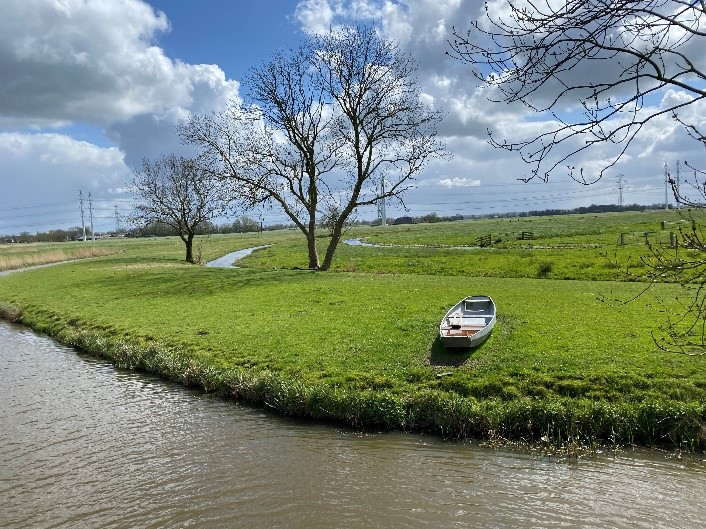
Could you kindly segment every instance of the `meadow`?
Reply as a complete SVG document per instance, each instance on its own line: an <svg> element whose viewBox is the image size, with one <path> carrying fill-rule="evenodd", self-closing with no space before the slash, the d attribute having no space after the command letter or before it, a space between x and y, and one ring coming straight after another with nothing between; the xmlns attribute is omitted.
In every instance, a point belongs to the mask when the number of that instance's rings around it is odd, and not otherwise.
<svg viewBox="0 0 706 529"><path fill-rule="evenodd" d="M118 367L142 370L246 402L267 406L287 415L339 422L366 428L397 429L563 448L637 444L697 451L706 448L706 357L666 353L655 344L667 314L679 311L679 299L691 293L676 284L655 284L646 290L646 237L658 244L685 223L678 211L476 220L400 226L351 228L345 238L359 238L380 247L341 245L330 273L307 271L304 239L295 230L203 237L195 251L204 262L242 248L271 244L239 262L240 268L215 269L183 263L183 244L177 237L65 243L66 254L86 248L100 249L109 255L0 277L0 312L8 319L24 323L84 352L109 357ZM448 351L437 340L439 321L449 307L467 294L491 294L498 306L498 323L488 341L473 351ZM15 245L1 245L0 262L17 249ZM491 247L474 246L478 237L491 234ZM520 238L531 231L533 239Z"/></svg>

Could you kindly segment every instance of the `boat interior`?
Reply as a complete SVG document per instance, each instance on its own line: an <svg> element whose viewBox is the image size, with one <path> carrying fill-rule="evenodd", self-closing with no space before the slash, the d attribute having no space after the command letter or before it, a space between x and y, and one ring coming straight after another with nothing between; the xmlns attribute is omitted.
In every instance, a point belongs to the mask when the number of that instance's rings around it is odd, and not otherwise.
<svg viewBox="0 0 706 529"><path fill-rule="evenodd" d="M492 318L493 314L493 305L491 301L486 299L467 299L462 302L457 309L446 318L446 325L442 326L442 331L444 335L449 336L468 337L472 336L484 328Z"/></svg>

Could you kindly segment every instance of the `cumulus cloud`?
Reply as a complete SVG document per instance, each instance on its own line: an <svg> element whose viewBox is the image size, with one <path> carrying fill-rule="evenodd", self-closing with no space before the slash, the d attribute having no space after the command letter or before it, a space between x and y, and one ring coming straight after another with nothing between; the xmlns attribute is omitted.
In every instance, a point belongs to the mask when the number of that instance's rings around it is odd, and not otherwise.
<svg viewBox="0 0 706 529"><path fill-rule="evenodd" d="M328 31L330 27L360 23L375 24L385 37L395 42L402 51L412 56L419 66L418 75L425 101L430 102L446 111L446 117L440 129L442 135L486 137L488 128L493 128L491 121L506 117L512 121L520 121L515 116L519 113L527 113L526 109L517 105L504 106L501 117L488 112L488 91L479 89L470 69L446 54L453 27L465 27L482 13L482 3L471 0L414 0L398 2L384 1L303 0L297 8L297 17L304 31L319 33Z"/></svg>
<svg viewBox="0 0 706 529"><path fill-rule="evenodd" d="M480 180L463 177L454 177L450 178L439 179L438 184L442 187L450 188L461 187L477 187L481 184Z"/></svg>
<svg viewBox="0 0 706 529"><path fill-rule="evenodd" d="M94 123L106 128L112 138L126 151L129 162L159 150L167 150L178 142L166 143L162 149L149 148L139 153L139 145L151 146L173 134L173 125L191 112L205 112L224 107L228 100L238 98L239 83L226 79L222 69L214 65L191 65L172 60L155 43L157 37L170 29L167 16L139 0L106 0L99 2L76 0L49 2L42 0L4 0L0 27L0 83L3 87L3 96L0 100L0 126L22 128L42 126L58 128L69 123L80 122Z"/></svg>
<svg viewBox="0 0 706 529"><path fill-rule="evenodd" d="M122 163L123 155L116 147L102 148L84 141L80 141L65 135L54 133L48 133L26 134L14 132L0 132L0 159L21 161L35 159L40 161L50 171L52 167L68 166L75 167L83 165L93 169L97 167L108 166L119 169ZM112 171L110 176L114 175L116 171Z"/></svg>
<svg viewBox="0 0 706 529"><path fill-rule="evenodd" d="M177 138L173 127L192 113L205 113L225 107L229 100L240 100L240 83L227 78L220 65L188 64L169 57L158 43L171 29L168 16L141 0L3 0L0 23L0 174L12 192L0 194L0 212L19 203L37 203L37 190L45 190L58 199L76 202L76 189L119 192L143 156L154 157L167 153L190 154ZM372 24L418 62L417 77L425 103L446 111L440 134L455 158L431 162L404 201L413 213L466 213L466 209L534 209L554 206L552 200L563 200L562 207L582 201L606 201L581 187L573 188L567 170L555 179L569 191L540 191L547 188L526 187L517 180L528 175L529 168L515 153L494 149L487 144L489 129L499 140L523 140L548 130L555 122L551 114L535 114L521 104L497 104L489 101L501 99L493 88L479 88L469 66L447 55L454 28L462 35L477 18L485 16L484 3L477 0L301 0L292 15L304 32L322 33L343 25ZM658 202L665 160L672 166L678 158L706 168L703 146L687 137L685 129L666 114L644 124L629 153L606 176L608 182L620 173L636 196L626 193L625 201ZM610 158L615 145L589 149L574 161L591 171ZM644 112L687 100L688 94L673 89L645 102ZM680 118L706 131L706 106L700 103L682 108ZM595 76L610 73L612 65L603 61L598 72L590 63L571 71L569 79L599 79ZM104 133L98 146L75 139L80 126ZM694 47L703 43L696 39L680 48L701 65L706 63L706 55ZM507 9L505 0L488 0L488 9ZM561 148L578 149L583 139L576 137ZM537 92L538 102L550 96Z"/></svg>
<svg viewBox="0 0 706 529"><path fill-rule="evenodd" d="M28 123L39 122L88 120L106 123L116 119L122 119L185 100L187 93L173 81L173 64L160 49L151 44L157 34L169 30L169 24L165 15L155 11L147 4L134 0L119 2L85 2L81 0L66 0L62 2L49 2L42 0L5 0L3 4L3 15L0 19L0 82L3 87L3 97L0 101L0 115L4 118L26 119Z"/></svg>
<svg viewBox="0 0 706 529"><path fill-rule="evenodd" d="M37 204L38 189L58 199L75 201L76 189L106 193L120 188L131 176L131 169L139 167L142 157L153 157L173 152L187 155L175 132L175 126L192 113L204 113L224 108L229 100L239 100L239 82L228 79L218 65L188 64L172 59L157 45L159 37L171 30L167 16L141 0L62 1L30 0L3 0L0 21L0 85L3 91L0 104L0 144L0 168L4 184L13 191L0 196L0 212L17 204ZM70 137L76 124L104 132L105 146L93 145Z"/></svg>
<svg viewBox="0 0 706 529"><path fill-rule="evenodd" d="M355 0L351 1L339 0L303 0L298 3L294 16L300 23L305 32L316 34L324 34L330 30L343 25L375 21L380 19L383 8L380 3L373 0Z"/></svg>
<svg viewBox="0 0 706 529"><path fill-rule="evenodd" d="M219 67L212 65L190 65L178 63L174 69L189 88L189 98L184 105L177 105L149 113L141 113L124 120L114 122L106 127L106 132L120 147L125 153L125 160L129 167L139 167L143 157L153 158L170 153L187 156L194 154L192 149L182 144L174 128L186 120L190 114L208 113L226 108L228 102L241 100L238 91L239 83L226 79L224 73Z"/></svg>

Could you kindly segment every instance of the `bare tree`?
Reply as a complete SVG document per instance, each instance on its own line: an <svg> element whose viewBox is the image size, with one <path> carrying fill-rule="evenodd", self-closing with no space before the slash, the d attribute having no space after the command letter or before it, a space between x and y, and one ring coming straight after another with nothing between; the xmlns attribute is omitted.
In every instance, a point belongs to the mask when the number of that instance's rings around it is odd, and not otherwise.
<svg viewBox="0 0 706 529"><path fill-rule="evenodd" d="M135 171L131 187L139 202L134 208L133 222L142 226L154 223L163 223L174 229L186 246L186 262L194 263L193 243L198 227L209 222L219 214L224 213L229 201L225 199L219 184L210 171L206 171L193 160L173 155L168 155L156 160L143 159L142 171Z"/></svg>
<svg viewBox="0 0 706 529"><path fill-rule="evenodd" d="M201 148L208 163L218 167L220 176L237 184L252 204L268 203L280 208L304 234L307 240L309 269L328 270L347 221L358 208L374 204L383 198L400 199L429 159L445 155L444 147L437 140L436 127L441 118L441 111L430 109L421 102L419 87L412 77L417 67L411 58L402 54L391 42L381 39L373 28L350 28L335 31L323 36L310 36L302 46L287 53L276 53L269 62L253 70L246 81L252 103L249 107L232 104L228 110L218 114L195 116L179 130L184 140ZM317 217L331 209L339 212L331 227L331 235L323 260L319 256L316 237ZM387 184L383 193L380 183L383 178Z"/></svg>
<svg viewBox="0 0 706 529"><path fill-rule="evenodd" d="M687 110L706 98L706 3L702 0L520 0L516 2L486 4L486 16L462 34L455 30L449 54L472 66L476 77L496 94L495 101L521 104L535 112L552 114L552 125L535 136L517 142L500 140L489 130L490 141L495 147L518 152L531 169L525 181L537 177L546 181L553 172L566 169L573 178L585 185L596 181L622 158L649 121L669 115L682 124L690 137L706 146L705 136ZM646 261L651 282L680 282L688 295L679 299L682 311L667 311L662 331L654 336L663 349L690 353L706 351L706 238L692 212L686 209L682 211L687 224L669 244L650 244ZM706 187L704 173L692 167L695 177L685 186L671 180L675 198L679 204L698 209L706 207ZM586 151L600 146L603 165L598 175L588 175L572 163ZM663 98L660 105L654 105L660 91L673 88L679 97Z"/></svg>
<svg viewBox="0 0 706 529"><path fill-rule="evenodd" d="M706 98L705 41L706 3L701 0L528 0L502 4L506 9L496 9L486 3L486 17L474 23L468 32L454 31L449 54L472 66L477 79L494 89L495 101L521 104L538 113L552 113L554 126L528 139L514 142L500 139L489 130L491 143L496 147L518 152L532 169L526 180L537 177L546 181L556 169L566 169L573 178L585 184L596 180L620 160L648 122L662 115L679 117L679 111ZM613 148L598 176L588 176L571 161L586 150L599 145ZM657 107L648 108L649 98L670 86L683 94Z"/></svg>

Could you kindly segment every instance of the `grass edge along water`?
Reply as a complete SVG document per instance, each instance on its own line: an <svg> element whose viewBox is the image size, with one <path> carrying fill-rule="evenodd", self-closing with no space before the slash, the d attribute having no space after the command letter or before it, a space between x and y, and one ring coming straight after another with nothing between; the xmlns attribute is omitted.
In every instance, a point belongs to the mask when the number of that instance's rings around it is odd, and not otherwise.
<svg viewBox="0 0 706 529"><path fill-rule="evenodd" d="M704 448L703 362L657 352L646 335L652 327L644 321L657 316L642 304L607 308L596 301L597 293L633 288L614 282L465 278L400 274L395 268L380 274L353 273L321 274L252 268L239 271L210 271L182 265L166 253L151 256L143 247L119 255L3 279L3 315L51 335L63 343L110 359L119 367L137 369L232 398L273 408L288 416L309 417L362 427L432 432L443 436L501 439L557 446L635 444L695 450ZM297 350L297 342L313 342L310 326L279 350L271 340L262 351L255 348L256 339L241 328L222 331L229 319L207 319L214 308L237 301L244 306L228 315L271 330L277 327L273 315L259 317L254 305L288 299L301 301L301 306L289 306L293 321L316 320L326 314L354 315L364 321L358 332L329 346L311 343ZM501 319L492 339L480 350L454 362L432 339L446 303L490 283L490 291L500 291ZM189 310L200 324L188 338L178 324L165 315L204 303L204 311ZM116 316L129 312L130 299L152 299L143 316L106 318L105 310ZM397 318L380 307L403 294L412 304ZM566 321L553 340L547 337L552 319L563 314ZM554 300L559 306L540 314L529 306ZM603 340L589 332L591 320L611 336ZM378 329L364 313L382 314L387 323ZM361 290L366 302L356 305L348 298ZM317 353L323 353L329 365L318 365ZM659 286L668 297L675 286ZM406 366L390 366L398 355ZM341 326L333 325L327 330L341 334ZM380 291L391 291L390 296L374 297ZM607 318L606 313L622 313L623 317ZM375 356L367 364L357 357ZM387 349L390 355L374 356ZM568 299L556 301L561 292ZM452 376L435 376L450 371Z"/></svg>

